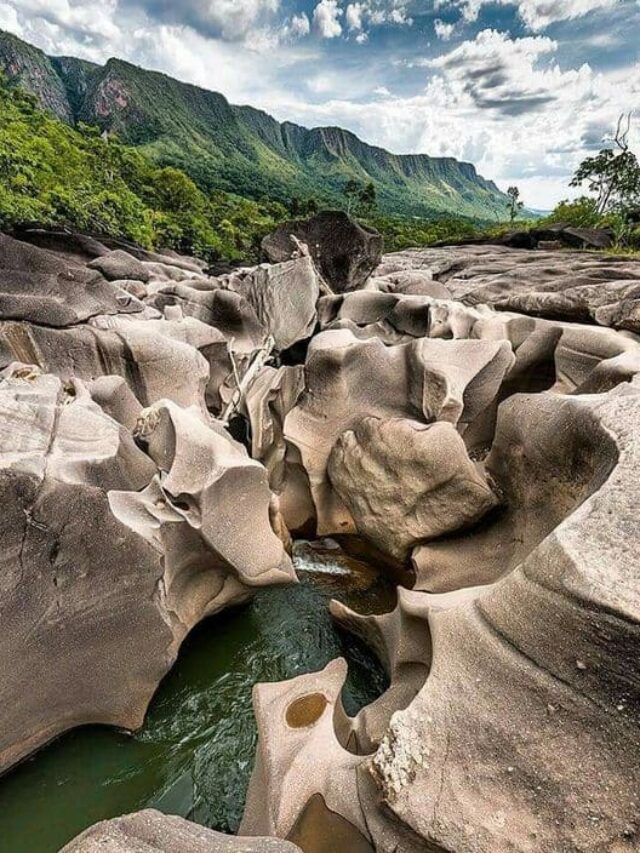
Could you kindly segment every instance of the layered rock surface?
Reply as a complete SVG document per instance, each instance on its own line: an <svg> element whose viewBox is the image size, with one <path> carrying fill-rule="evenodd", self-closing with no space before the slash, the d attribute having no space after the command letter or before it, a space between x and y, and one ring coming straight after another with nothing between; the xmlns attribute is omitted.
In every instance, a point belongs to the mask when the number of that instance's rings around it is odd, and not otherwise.
<svg viewBox="0 0 640 853"><path fill-rule="evenodd" d="M425 273L447 287L453 297L471 305L490 304L500 310L510 310L532 315L580 322L591 321L618 329L640 332L639 312L640 296L640 261L626 257L604 256L581 252L522 251L496 246L463 246L441 249L416 249L385 256L374 277L383 279L410 271Z"/></svg>

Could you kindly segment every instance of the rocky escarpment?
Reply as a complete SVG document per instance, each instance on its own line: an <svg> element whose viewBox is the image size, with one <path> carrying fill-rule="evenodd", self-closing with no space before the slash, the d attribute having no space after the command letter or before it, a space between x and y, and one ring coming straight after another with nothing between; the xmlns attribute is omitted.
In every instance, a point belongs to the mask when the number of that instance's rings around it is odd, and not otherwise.
<svg viewBox="0 0 640 853"><path fill-rule="evenodd" d="M278 838L308 853L331 851L453 851L457 853L623 853L637 849L640 734L640 539L636 522L640 458L640 338L636 333L638 264L632 260L576 253L523 252L493 247L419 250L386 257L360 288L335 293L302 242L293 240L280 262L211 277L198 261L39 232L0 241L0 486L3 490L0 660L8 675L0 686L1 756L5 768L63 730L88 721L135 727L188 630L203 617L246 598L259 586L295 580L287 550L291 535L337 536L346 548L357 547L405 583L393 612L368 616L333 603L335 621L370 644L389 672L389 690L351 718L340 700L347 664L335 659L324 671L254 688L260 741L240 834L256 838L238 849L279 849ZM69 849L180 850L236 844L175 820L144 813L90 830ZM355 250L366 254L369 236L354 229Z"/></svg>

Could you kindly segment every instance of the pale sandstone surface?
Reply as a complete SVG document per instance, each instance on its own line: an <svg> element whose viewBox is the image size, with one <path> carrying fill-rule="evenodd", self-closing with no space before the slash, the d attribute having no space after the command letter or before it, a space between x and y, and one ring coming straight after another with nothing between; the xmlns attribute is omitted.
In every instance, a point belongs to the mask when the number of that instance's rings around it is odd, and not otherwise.
<svg viewBox="0 0 640 853"><path fill-rule="evenodd" d="M500 410L498 439L492 451L508 469L518 457L527 470L510 472L526 506L517 545L521 550L517 567L495 584L444 595L403 592L394 615L362 618L336 605L333 613L372 643L391 672L391 690L351 722L345 721L337 699L345 670L331 667L296 688L297 681L257 689L256 706L263 745L256 771L274 791L269 803L280 803L277 812L255 804L255 787L250 788L245 829L286 835L305 801L320 793L330 808L337 808L336 779L344 799L337 811L378 850L488 851L630 851L637 848L638 755L640 748L640 674L638 668L640 610L636 513L639 454L640 386L637 379L605 394L567 397L555 394L516 396ZM326 697L328 708L303 738L300 730L282 722L300 692ZM285 793L293 766L318 767L293 798ZM279 704L272 707L261 698L268 688ZM380 743L372 759L346 750L368 751ZM324 768L324 757L333 753L331 776ZM318 756L318 737L324 742L322 763ZM374 790L361 780L372 773Z"/></svg>
<svg viewBox="0 0 640 853"><path fill-rule="evenodd" d="M566 319L580 322L590 320L619 329L640 332L638 321L638 304L640 300L640 261L633 258L568 251L528 251L495 246L455 246L446 248L414 249L385 256L373 276L382 277L417 271L430 275L448 289L453 297L469 304L492 304L498 308L555 319Z"/></svg>

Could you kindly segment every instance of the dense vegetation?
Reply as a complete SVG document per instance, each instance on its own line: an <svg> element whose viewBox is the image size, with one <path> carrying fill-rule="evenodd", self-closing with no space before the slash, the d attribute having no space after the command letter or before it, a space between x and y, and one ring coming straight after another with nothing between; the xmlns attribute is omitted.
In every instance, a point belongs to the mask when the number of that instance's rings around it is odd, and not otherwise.
<svg viewBox="0 0 640 853"><path fill-rule="evenodd" d="M96 129L81 124L76 130L39 109L33 97L0 81L0 228L7 230L19 224L34 222L46 225L65 225L92 233L125 237L147 247L167 247L212 258L222 257L231 259L255 257L261 237L287 216L287 209L276 203L250 201L228 193L216 192L206 195L183 172L170 167L158 168L136 149L122 144L114 138L104 139Z"/></svg>
<svg viewBox="0 0 640 853"><path fill-rule="evenodd" d="M261 238L283 220L316 212L323 200L310 195L292 197L286 204L267 198L252 200L221 190L204 191L179 168L157 165L138 148L124 144L114 135L101 134L99 129L80 123L74 128L41 108L36 98L0 79L0 229L8 230L22 224L64 225L99 235L124 237L147 247L170 248L212 259L258 261ZM335 201L383 233L387 251L498 233L508 227L463 217L435 214L427 218L392 215L380 209L374 184L349 180ZM618 247L640 247L640 231L634 206L640 207L640 185L633 184L635 158L626 154L623 162L634 168L625 172L624 193L620 189L619 176L604 208L597 198L584 197L572 202L562 202L547 219L535 222L536 226L561 222L581 226L610 226L614 231ZM590 184L597 180L592 170L599 168L599 161L580 168L590 168ZM606 157L600 165L612 173L611 157ZM510 210L506 203L502 215L506 221Z"/></svg>

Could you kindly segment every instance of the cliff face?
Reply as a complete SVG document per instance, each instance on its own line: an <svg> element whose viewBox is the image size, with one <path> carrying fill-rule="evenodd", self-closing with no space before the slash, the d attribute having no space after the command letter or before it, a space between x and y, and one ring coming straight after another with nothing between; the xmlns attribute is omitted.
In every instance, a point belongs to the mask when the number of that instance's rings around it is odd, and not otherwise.
<svg viewBox="0 0 640 853"><path fill-rule="evenodd" d="M73 121L73 114L65 87L51 60L46 54L9 33L0 32L0 69L11 82L36 96L45 109L64 121Z"/></svg>
<svg viewBox="0 0 640 853"><path fill-rule="evenodd" d="M266 113L248 106L231 106L223 96L113 58L103 66L68 57L52 58L8 33L0 33L0 67L9 79L34 94L45 108L68 123L83 121L119 134L125 141L142 147L157 163L181 167L206 189L218 188L255 198L266 196L286 201L294 197L316 196L328 203L336 200L349 177L375 184L381 209L387 213L415 216L450 213L491 220L506 213L506 198L493 183L478 175L473 165L450 158L435 158L424 154L396 155L378 147L370 146L349 131L336 127L307 129L289 122L280 123Z"/></svg>

